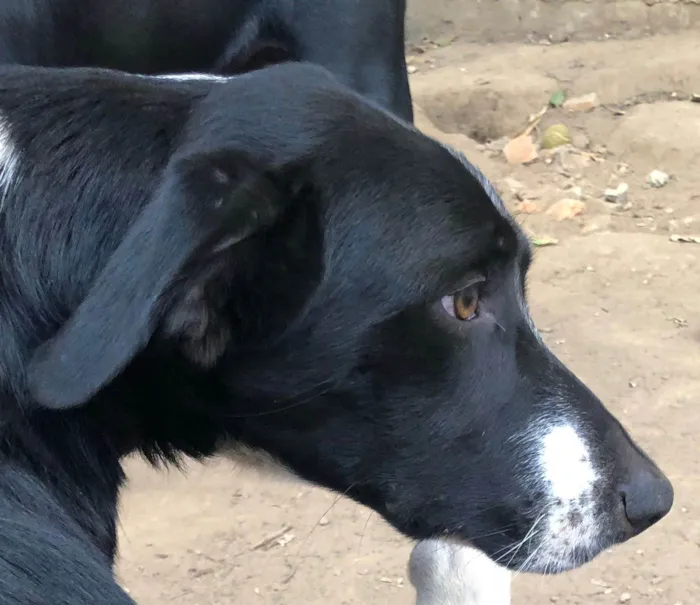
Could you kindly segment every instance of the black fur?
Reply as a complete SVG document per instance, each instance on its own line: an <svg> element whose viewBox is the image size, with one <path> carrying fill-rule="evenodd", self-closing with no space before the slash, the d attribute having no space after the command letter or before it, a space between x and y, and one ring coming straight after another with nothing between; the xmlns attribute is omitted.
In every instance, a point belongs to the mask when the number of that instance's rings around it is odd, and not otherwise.
<svg viewBox="0 0 700 605"><path fill-rule="evenodd" d="M0 200L0 509L0 603L129 603L110 577L122 456L138 450L154 461L176 462L181 455L203 458L235 444L264 450L297 474L372 507L408 536L419 539L441 536L469 540L492 556L524 537L547 502L543 486L533 479L538 458L523 434L547 420L573 421L594 445L591 455L606 473L594 496L600 535L587 550L572 544L572 559L580 563L651 525L671 508L672 490L667 480L595 398L536 338L523 302L530 247L486 181L465 160L344 87L323 68L287 63L221 82L178 82L89 69L59 70L16 67L0 68ZM465 287L478 288L482 308L474 318L460 323L446 312L441 299ZM511 566L523 564L523 554L508 561Z"/></svg>
<svg viewBox="0 0 700 605"><path fill-rule="evenodd" d="M208 72L227 74L242 73L271 63L290 60L311 62L326 67L347 85L408 120L413 118L404 52L404 30L405 0L28 0L4 0L0 5L0 62L51 67L93 67L117 69L133 73Z"/></svg>

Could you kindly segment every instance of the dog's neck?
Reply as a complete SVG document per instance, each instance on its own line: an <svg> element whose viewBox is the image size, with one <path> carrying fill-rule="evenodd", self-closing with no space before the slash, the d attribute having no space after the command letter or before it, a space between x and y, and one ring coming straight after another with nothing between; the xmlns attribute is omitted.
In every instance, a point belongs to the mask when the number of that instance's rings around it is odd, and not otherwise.
<svg viewBox="0 0 700 605"><path fill-rule="evenodd" d="M49 513L42 509L47 506L56 507L56 523L76 525L86 539L112 562L116 553L116 529L118 493L124 479L120 457L105 435L87 414L57 414L40 411L17 415L0 427L0 475L7 475L1 486L10 492L0 496L13 499L14 505L41 516ZM43 504L36 499L36 493L42 493L46 500ZM35 486L30 489L22 486L26 484Z"/></svg>

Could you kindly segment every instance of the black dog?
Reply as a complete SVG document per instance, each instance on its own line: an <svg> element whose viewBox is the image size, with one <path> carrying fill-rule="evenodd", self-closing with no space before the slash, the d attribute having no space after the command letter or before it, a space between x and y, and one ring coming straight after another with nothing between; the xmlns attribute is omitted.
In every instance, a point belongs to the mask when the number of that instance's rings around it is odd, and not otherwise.
<svg viewBox="0 0 700 605"><path fill-rule="evenodd" d="M267 64L290 60L311 62L326 67L347 85L373 99L410 122L413 118L404 53L404 31L406 0L12 0L0 4L0 62L51 67L96 67L117 69L134 73L155 74L179 72L199 72L227 74L246 72Z"/></svg>
<svg viewBox="0 0 700 605"><path fill-rule="evenodd" d="M674 498L670 484L593 395L543 345L528 315L524 283L530 259L528 244L485 179L463 159L347 89L320 67L288 64L221 81L177 81L96 70L56 70L16 67L0 69L0 333L1 453L0 480L0 603L131 603L111 578L122 456L138 449L153 461L206 456L224 450L262 452L296 474L372 507L409 537L470 541L494 559L525 538L528 545L501 562L530 571L558 571L580 565L611 545L643 531L666 514Z"/></svg>

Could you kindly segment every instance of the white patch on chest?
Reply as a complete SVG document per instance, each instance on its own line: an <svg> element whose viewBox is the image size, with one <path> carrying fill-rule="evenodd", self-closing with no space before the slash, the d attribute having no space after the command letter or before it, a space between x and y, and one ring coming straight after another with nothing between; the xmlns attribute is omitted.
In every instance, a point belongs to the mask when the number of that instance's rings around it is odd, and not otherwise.
<svg viewBox="0 0 700 605"><path fill-rule="evenodd" d="M510 605L511 573L493 562L481 552L470 546L456 544L439 540L427 540L417 544L411 554L409 565L409 578L416 590L416 605Z"/></svg>

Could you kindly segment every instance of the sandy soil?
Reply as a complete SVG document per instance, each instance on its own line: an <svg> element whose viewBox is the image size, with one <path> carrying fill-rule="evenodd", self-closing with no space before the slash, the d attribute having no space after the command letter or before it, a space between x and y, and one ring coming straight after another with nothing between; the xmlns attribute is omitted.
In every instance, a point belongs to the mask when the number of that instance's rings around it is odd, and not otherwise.
<svg viewBox="0 0 700 605"><path fill-rule="evenodd" d="M700 290L700 244L671 242L671 235L700 235L700 105L689 98L700 91L700 37L690 34L675 37L546 46L431 44L409 50L415 100L421 108L420 126L456 144L495 181L511 208L532 236L557 238L557 245L539 248L530 287L534 313L552 348L588 382L671 477L678 491L674 511L665 521L638 539L603 555L580 571L553 578L517 577L513 596L516 604L648 603L673 605L697 603L700 593L700 457L696 448L700 427ZM159 473L134 460L123 504L120 579L141 604L206 605L238 603L332 604L380 603L409 605L414 595L404 572L410 545L369 511L328 493L304 485L277 483L249 475L222 462L191 468L187 478L177 472ZM575 146L527 166L508 166L494 138L516 135L559 87L572 96L596 92L602 104L589 112L571 114L559 109L548 111L541 125L564 121L573 132ZM561 199L580 197L586 205L582 215L559 221L546 210ZM621 182L629 184L628 200L618 204L603 201L603 188ZM650 188L644 181L652 168L667 172L672 178L663 188Z"/></svg>

